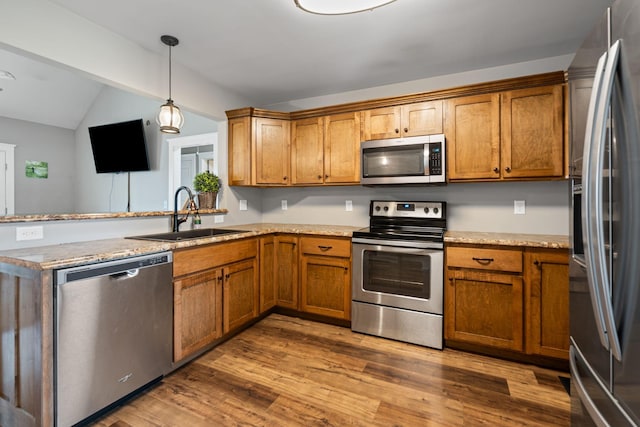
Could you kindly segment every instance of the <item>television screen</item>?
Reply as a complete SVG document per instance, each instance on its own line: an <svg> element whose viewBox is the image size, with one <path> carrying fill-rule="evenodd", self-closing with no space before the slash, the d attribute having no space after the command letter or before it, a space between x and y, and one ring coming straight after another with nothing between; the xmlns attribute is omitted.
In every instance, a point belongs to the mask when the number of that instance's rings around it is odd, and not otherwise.
<svg viewBox="0 0 640 427"><path fill-rule="evenodd" d="M88 129L97 173L112 173L150 170L147 153L143 119L134 120L91 127Z"/></svg>

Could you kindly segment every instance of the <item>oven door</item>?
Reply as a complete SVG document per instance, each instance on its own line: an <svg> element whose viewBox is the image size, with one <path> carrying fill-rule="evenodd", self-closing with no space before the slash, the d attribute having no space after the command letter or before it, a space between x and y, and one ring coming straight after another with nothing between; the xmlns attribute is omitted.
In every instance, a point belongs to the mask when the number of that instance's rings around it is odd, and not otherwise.
<svg viewBox="0 0 640 427"><path fill-rule="evenodd" d="M389 242L385 241L378 244L363 244L354 242L352 248L353 259L352 296L354 301L362 302L435 314L443 314L443 249L429 249L400 246L390 246ZM401 245L401 242L393 242L392 245Z"/></svg>

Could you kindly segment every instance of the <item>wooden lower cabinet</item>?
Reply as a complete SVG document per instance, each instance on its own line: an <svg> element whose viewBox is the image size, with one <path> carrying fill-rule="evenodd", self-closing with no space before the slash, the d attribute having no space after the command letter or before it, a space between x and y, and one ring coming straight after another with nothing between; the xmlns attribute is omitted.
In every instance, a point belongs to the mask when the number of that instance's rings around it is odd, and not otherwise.
<svg viewBox="0 0 640 427"><path fill-rule="evenodd" d="M227 333L248 322L258 316L259 293L257 258L254 258L226 266L222 269L223 283L223 333Z"/></svg>
<svg viewBox="0 0 640 427"><path fill-rule="evenodd" d="M259 311L262 314L276 305L277 292L275 272L276 268L275 246L275 236L271 235L260 238L259 259L260 274Z"/></svg>
<svg viewBox="0 0 640 427"><path fill-rule="evenodd" d="M202 350L226 333L257 317L259 308L258 251L258 239L244 239L236 241L194 247L174 251L173 273L174 279L174 362L179 361Z"/></svg>
<svg viewBox="0 0 640 427"><path fill-rule="evenodd" d="M300 311L346 320L350 320L351 310L351 243L349 239L301 237L300 284Z"/></svg>
<svg viewBox="0 0 640 427"><path fill-rule="evenodd" d="M278 306L297 310L299 308L298 287L298 270L299 265L298 246L298 237L293 235L277 235L275 238L275 274L276 296L276 303Z"/></svg>
<svg viewBox="0 0 640 427"><path fill-rule="evenodd" d="M178 361L211 343L222 336L222 283L220 279L221 269L213 269L203 272L187 276L174 282L174 361Z"/></svg>
<svg viewBox="0 0 640 427"><path fill-rule="evenodd" d="M526 353L569 360L569 293L568 270L568 250L527 249L525 253L525 274L528 284L525 294L525 301L528 321L525 328L526 338Z"/></svg>
<svg viewBox="0 0 640 427"><path fill-rule="evenodd" d="M448 271L448 282L446 291L447 299L446 338L476 344L510 350L523 351L523 281L522 276L492 272L461 270Z"/></svg>
<svg viewBox="0 0 640 427"><path fill-rule="evenodd" d="M476 350L484 348L510 351L512 355L518 354L563 360L568 360L569 336L569 296L568 251L564 249L549 249L506 247L489 247L481 245L449 245L446 250L445 317L445 337L449 344L472 344Z"/></svg>

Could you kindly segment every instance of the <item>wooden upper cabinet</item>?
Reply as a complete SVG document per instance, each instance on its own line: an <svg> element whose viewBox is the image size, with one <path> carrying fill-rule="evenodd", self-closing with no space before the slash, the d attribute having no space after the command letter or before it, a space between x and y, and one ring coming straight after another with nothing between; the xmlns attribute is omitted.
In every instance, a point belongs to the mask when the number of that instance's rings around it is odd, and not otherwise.
<svg viewBox="0 0 640 427"><path fill-rule="evenodd" d="M500 98L498 93L456 98L446 101L445 124L445 134L447 141L447 163L449 180L491 180L500 178Z"/></svg>
<svg viewBox="0 0 640 427"><path fill-rule="evenodd" d="M503 92L502 97L501 122L502 136L501 140L502 174L505 179L514 178L564 177L564 112L563 89L562 85L549 86Z"/></svg>
<svg viewBox="0 0 640 427"><path fill-rule="evenodd" d="M318 117L293 121L291 127L291 184L322 184L324 181L324 117Z"/></svg>
<svg viewBox="0 0 640 427"><path fill-rule="evenodd" d="M256 184L288 185L290 178L290 122L286 120L262 118L253 118L256 135L255 139L256 159Z"/></svg>
<svg viewBox="0 0 640 427"><path fill-rule="evenodd" d="M332 115L324 117L324 183L354 184L359 182L360 178L360 144L361 140L360 123L360 112L348 113Z"/></svg>
<svg viewBox="0 0 640 427"><path fill-rule="evenodd" d="M400 106L386 107L363 111L363 140L387 139L391 138L437 134L442 133L443 129L443 103L441 100L409 104Z"/></svg>
<svg viewBox="0 0 640 427"><path fill-rule="evenodd" d="M241 186L253 184L251 170L251 142L252 138L251 127L251 117L242 117L228 120L229 161L228 172L229 180L229 185L236 185Z"/></svg>

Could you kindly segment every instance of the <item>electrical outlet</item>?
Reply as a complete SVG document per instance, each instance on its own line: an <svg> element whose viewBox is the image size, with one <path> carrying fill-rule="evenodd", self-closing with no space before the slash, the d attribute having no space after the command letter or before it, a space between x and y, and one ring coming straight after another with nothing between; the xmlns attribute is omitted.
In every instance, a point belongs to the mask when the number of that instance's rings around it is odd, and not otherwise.
<svg viewBox="0 0 640 427"><path fill-rule="evenodd" d="M523 215L526 213L525 202L524 200L514 200L514 214L517 215Z"/></svg>
<svg viewBox="0 0 640 427"><path fill-rule="evenodd" d="M287 210L288 208L288 204L287 200L281 200L281 209L283 210Z"/></svg>
<svg viewBox="0 0 640 427"><path fill-rule="evenodd" d="M224 216L222 215L215 215L214 218L214 223L223 223L224 221Z"/></svg>
<svg viewBox="0 0 640 427"><path fill-rule="evenodd" d="M28 227L16 227L16 241L33 240L43 239L43 226L30 226Z"/></svg>
<svg viewBox="0 0 640 427"><path fill-rule="evenodd" d="M246 211L248 208L247 200L240 200L239 203L239 210L242 211Z"/></svg>
<svg viewBox="0 0 640 427"><path fill-rule="evenodd" d="M353 211L353 207L352 200L346 200L345 203L345 211Z"/></svg>

